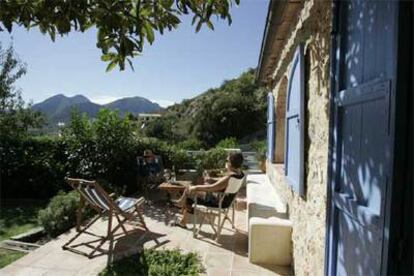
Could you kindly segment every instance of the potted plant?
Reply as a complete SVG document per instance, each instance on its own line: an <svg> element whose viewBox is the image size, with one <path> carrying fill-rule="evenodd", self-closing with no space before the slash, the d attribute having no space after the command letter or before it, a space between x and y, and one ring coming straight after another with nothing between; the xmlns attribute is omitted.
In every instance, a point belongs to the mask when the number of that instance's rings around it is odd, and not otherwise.
<svg viewBox="0 0 414 276"><path fill-rule="evenodd" d="M266 153L264 152L258 152L256 155L256 157L259 163L259 167L262 172L265 173L266 171Z"/></svg>
<svg viewBox="0 0 414 276"><path fill-rule="evenodd" d="M266 171L266 141L255 141L251 143L251 147L256 151L256 159L258 160L259 166L259 167L264 174Z"/></svg>

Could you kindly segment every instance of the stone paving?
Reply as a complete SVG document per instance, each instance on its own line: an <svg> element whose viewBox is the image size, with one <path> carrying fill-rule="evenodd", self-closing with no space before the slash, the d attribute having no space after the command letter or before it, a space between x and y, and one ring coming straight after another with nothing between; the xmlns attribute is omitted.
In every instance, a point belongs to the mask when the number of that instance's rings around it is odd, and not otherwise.
<svg viewBox="0 0 414 276"><path fill-rule="evenodd" d="M288 275L292 273L290 267L267 266L260 266L249 263L247 255L247 248L248 244L246 228L246 215L245 210L236 211L236 229L232 229L230 223L226 222L220 241L214 242L213 231L209 225L203 225L198 237L194 239L192 231L192 224L188 223L188 229L170 226L170 222L178 216L177 210L166 207L165 201L159 200L145 205L144 210L146 223L151 232L142 238L141 233L132 234L127 236L122 236L115 243L114 249L115 251L114 258L118 258L138 251L144 248L172 249L179 248L185 252L196 251L200 256L205 268L205 275ZM0 270L0 275L60 275L97 275L105 266L107 262L107 255L105 250L98 252L98 256L91 259L69 251L62 250L61 246L76 233L73 229L6 267ZM106 230L107 225L106 221L100 220L92 227L91 232L103 234ZM96 238L84 235L80 242L89 241L91 246ZM87 246L80 246L78 250L89 253L91 249Z"/></svg>

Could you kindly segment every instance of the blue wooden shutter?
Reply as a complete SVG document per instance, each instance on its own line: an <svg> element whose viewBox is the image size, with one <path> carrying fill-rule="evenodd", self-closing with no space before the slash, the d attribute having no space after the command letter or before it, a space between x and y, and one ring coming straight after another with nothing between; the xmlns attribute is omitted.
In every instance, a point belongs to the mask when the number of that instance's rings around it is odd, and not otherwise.
<svg viewBox="0 0 414 276"><path fill-rule="evenodd" d="M286 96L285 143L285 176L288 182L297 193L302 196L304 195L304 71L303 50L303 46L299 45L296 50L292 62L289 74L287 91Z"/></svg>
<svg viewBox="0 0 414 276"><path fill-rule="evenodd" d="M275 136L274 131L274 98L272 93L268 93L268 104L267 125L267 159L271 162L273 161L274 153L274 140Z"/></svg>

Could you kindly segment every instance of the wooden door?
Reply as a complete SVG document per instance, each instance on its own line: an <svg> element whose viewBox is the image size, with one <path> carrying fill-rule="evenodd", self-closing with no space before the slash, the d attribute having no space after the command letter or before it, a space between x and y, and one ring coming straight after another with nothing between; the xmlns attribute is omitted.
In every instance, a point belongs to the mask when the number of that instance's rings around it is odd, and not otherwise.
<svg viewBox="0 0 414 276"><path fill-rule="evenodd" d="M396 46L396 24L398 3L393 1L338 1L334 10L334 39L331 59L333 72L331 100L331 129L329 201L329 213L327 263L327 275L380 275L384 273L383 265L387 258L384 248L388 242L385 224L385 216L387 201L387 192L391 186L393 149L393 121L392 102L395 84Z"/></svg>

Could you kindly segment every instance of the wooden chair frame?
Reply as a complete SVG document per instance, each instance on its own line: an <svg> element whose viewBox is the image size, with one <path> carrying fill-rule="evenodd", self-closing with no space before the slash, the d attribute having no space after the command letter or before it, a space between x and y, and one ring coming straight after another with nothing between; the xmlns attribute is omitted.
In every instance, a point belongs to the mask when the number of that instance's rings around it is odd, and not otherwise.
<svg viewBox="0 0 414 276"><path fill-rule="evenodd" d="M142 239L149 230L148 229L139 208L144 201L143 197L136 200L128 209L122 210L96 181L89 181L81 179L67 178L66 181L71 187L79 192L81 196L80 203L77 212L77 223L76 228L77 234L61 247L64 250L68 250L88 257L89 258L93 258L96 251L102 251L101 248L106 241L109 241L108 260L110 262L112 261L113 253L113 243L116 237L124 234L127 235L141 229L137 228L128 232L124 224L129 223L145 230L145 233L139 238ZM97 221L104 216L108 217L108 224L106 236L100 236L88 231L87 230ZM104 200L108 208L102 208L99 204L95 204L82 190L82 185L95 190ZM90 207L97 211L98 215L93 218L82 230L81 228L82 216L82 212L85 206L85 203ZM75 245L71 245L81 234L87 234L100 238L97 240L81 243ZM93 247L93 251L88 254L76 249L76 247L84 245L88 247L90 243L101 240L96 247ZM118 222L117 226L113 227L113 220L114 216ZM120 227L123 231L123 234L114 234Z"/></svg>
<svg viewBox="0 0 414 276"><path fill-rule="evenodd" d="M246 177L242 178L244 179L236 180L238 183L232 188L230 182L225 192L218 193L219 198L219 202L218 207L211 207L198 204L196 195L193 206L194 208L194 214L193 218L194 220L193 233L193 237L196 238L200 231L203 223L207 217L207 219L209 224L212 228L215 234L215 241L219 240L225 221L228 220L231 224L233 229L235 229L234 221L235 217L235 209L234 204L238 193L240 189L246 181ZM222 205L224 199L227 194L234 194L234 198L227 208L223 208ZM202 216L197 228L197 214L200 213ZM215 224L215 218L218 217L217 230ZM232 218L229 217L229 212L232 208Z"/></svg>

